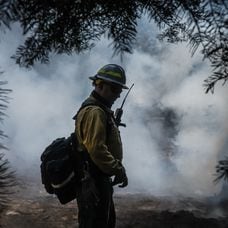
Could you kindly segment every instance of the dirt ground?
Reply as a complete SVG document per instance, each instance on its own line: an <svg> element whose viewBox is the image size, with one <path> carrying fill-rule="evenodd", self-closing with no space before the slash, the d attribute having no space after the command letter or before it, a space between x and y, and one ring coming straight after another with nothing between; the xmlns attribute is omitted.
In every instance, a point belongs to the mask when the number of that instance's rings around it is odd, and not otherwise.
<svg viewBox="0 0 228 228"><path fill-rule="evenodd" d="M200 199L186 198L179 196L174 198L164 197L147 196L138 194L129 194L117 193L114 198L116 207L117 217L117 228L171 228L228 228L228 201L218 201L213 198L209 199ZM42 189L42 186L30 183L29 186L27 183L17 188L18 189L12 197L10 206L1 214L0 227L5 228L76 228L77 227L77 207L76 202L72 202L66 205L61 205L56 198L51 195L46 194Z"/></svg>

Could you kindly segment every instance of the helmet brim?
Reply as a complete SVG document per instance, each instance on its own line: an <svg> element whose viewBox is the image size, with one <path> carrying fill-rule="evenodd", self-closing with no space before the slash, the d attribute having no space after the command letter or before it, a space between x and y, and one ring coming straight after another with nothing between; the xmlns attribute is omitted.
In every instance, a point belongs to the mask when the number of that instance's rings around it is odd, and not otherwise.
<svg viewBox="0 0 228 228"><path fill-rule="evenodd" d="M111 82L115 84L119 85L124 89L128 89L130 88L125 85L118 83L115 81L104 79L101 77L97 77L97 75L94 76L90 76L89 79L93 81L99 79L103 80L104 81Z"/></svg>

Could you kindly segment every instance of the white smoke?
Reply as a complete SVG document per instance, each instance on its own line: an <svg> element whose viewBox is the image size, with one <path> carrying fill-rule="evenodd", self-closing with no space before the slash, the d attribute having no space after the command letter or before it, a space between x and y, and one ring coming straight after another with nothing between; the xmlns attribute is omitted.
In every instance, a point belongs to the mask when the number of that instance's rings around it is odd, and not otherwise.
<svg viewBox="0 0 228 228"><path fill-rule="evenodd" d="M202 86L203 82L212 72L207 62L202 62L202 57L198 52L192 57L186 44L170 45L158 42L153 33L154 29L152 25L141 22L136 50L132 55L126 55L122 64L126 70L127 84L136 83L128 97L124 109L123 122L127 123L127 128L121 128L122 139L124 147L124 162L129 178L129 188L122 191L143 192L154 194L178 194L206 196L214 194L219 191L220 186L215 186L213 183L216 161L224 150L224 146L227 140L228 127L227 123L228 107L226 100L227 94L227 86L216 85L215 95L205 94ZM23 39L17 26L12 31L2 35L0 46L1 53L0 65L5 72L4 77L9 81L8 88L13 89L12 98L7 113L9 117L4 122L4 131L10 137L7 143L10 150L7 155L17 172L24 174L33 174L34 180L39 180L39 157L44 148L56 137L67 136L74 130L74 124L72 118L82 102L89 94L92 89L88 76L93 75L103 65L109 63L121 63L118 57L112 58L112 49L108 47L109 41L102 39L95 49L85 54L68 56L53 56L49 65L36 64L32 70L20 69L10 58L15 52L17 46ZM154 109L156 103L162 107L171 109L179 116L178 133L173 140L177 149L168 164L163 158L161 148L156 139L162 140L161 120L148 119L148 113ZM119 106L121 99L115 104L114 108Z"/></svg>

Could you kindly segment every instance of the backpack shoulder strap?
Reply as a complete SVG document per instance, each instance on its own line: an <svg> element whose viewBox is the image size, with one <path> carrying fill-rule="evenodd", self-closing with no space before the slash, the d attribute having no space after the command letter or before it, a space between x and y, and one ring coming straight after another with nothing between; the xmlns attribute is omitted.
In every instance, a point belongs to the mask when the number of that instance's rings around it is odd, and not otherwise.
<svg viewBox="0 0 228 228"><path fill-rule="evenodd" d="M80 111L84 108L88 106L97 106L101 108L105 113L107 117L107 129L106 127L107 137L108 137L110 133L109 134L111 127L109 126L111 126L113 122L112 119L113 114L112 113L108 108L98 101L97 101L94 99L90 97L86 99L81 105L81 106L74 117L72 118L76 121L78 115Z"/></svg>
<svg viewBox="0 0 228 228"><path fill-rule="evenodd" d="M111 114L103 104L91 98L89 98L85 100L81 105L81 106L74 117L73 116L73 120L76 120L77 116L82 109L88 106L96 106L100 107L103 111L105 111L106 114L109 119L111 115Z"/></svg>

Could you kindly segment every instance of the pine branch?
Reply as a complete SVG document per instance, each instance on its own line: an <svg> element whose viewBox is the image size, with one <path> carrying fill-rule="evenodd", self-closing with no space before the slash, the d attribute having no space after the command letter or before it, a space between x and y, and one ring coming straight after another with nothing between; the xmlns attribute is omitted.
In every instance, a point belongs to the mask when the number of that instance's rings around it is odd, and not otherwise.
<svg viewBox="0 0 228 228"><path fill-rule="evenodd" d="M15 17L15 12L14 3L13 5L14 0L0 0L0 27L5 26L8 28L10 28L10 23L15 19L14 15Z"/></svg>
<svg viewBox="0 0 228 228"><path fill-rule="evenodd" d="M113 40L112 45L113 45L114 53L113 55L121 55L121 56L125 53L132 53L133 46L136 38L137 30L136 30L138 14L133 14L133 12L129 13L128 11L129 14L124 15L120 15L118 19L111 24L108 35L108 38Z"/></svg>
<svg viewBox="0 0 228 228"><path fill-rule="evenodd" d="M228 25L227 27L228 21L226 16L228 13L227 6L224 1L216 1L208 0L206 1L184 1L181 3L182 11L184 11L188 14L185 14L186 22L183 27L183 23L172 24L161 34L159 38L162 39L166 38L170 42L178 42L188 40L191 48L192 56L201 45L204 58L209 60L213 69L213 74L204 81L204 87L207 94L210 90L213 94L215 85L218 81L223 80L225 85L228 76L227 74L228 56L227 52L228 48Z"/></svg>
<svg viewBox="0 0 228 228"><path fill-rule="evenodd" d="M4 159L4 155L3 152L0 152L0 211L1 211L8 205L9 201L8 197L12 192L12 188L15 184L14 173L15 172L11 171L9 163L7 159ZM6 116L5 111L7 107L8 99L9 99L7 95L11 92L11 90L0 87L0 120L2 121L5 114ZM1 129L0 132L0 138L5 138L7 137ZM0 145L0 150L7 150L7 149L1 142ZM4 86L8 83L5 81L0 81L0 86Z"/></svg>
<svg viewBox="0 0 228 228"><path fill-rule="evenodd" d="M0 213L9 203L9 195L13 193L12 188L16 183L14 177L15 173L12 171L10 171L10 166L8 160L4 159L4 156L1 152L0 154Z"/></svg>
<svg viewBox="0 0 228 228"><path fill-rule="evenodd" d="M225 159L227 160L220 160L217 165L216 168L216 173L215 175L216 177L214 181L216 184L222 180L223 178L226 181L228 181L228 158Z"/></svg>
<svg viewBox="0 0 228 228"><path fill-rule="evenodd" d="M150 0L146 1L139 0L135 1L127 0L116 1L106 0L89 0L85 1L71 0L52 0L48 1L32 0L2 0L0 3L0 23L8 23L17 21L21 24L26 39L24 44L20 45L13 57L17 63L23 66L30 67L37 61L44 63L48 63L50 53L54 52L60 54L64 53L69 54L73 52L79 53L93 48L102 35L107 34L108 38L112 40L113 54L123 56L123 52L132 53L137 33L137 20L146 14L154 21L160 29L161 33L158 37L162 40L166 39L170 42L179 42L188 41L190 45L190 49L193 56L197 49L201 48L204 59L209 59L213 68L213 81L210 83L211 78L205 81L206 92L212 91L217 81L222 80L226 81L227 75L228 23L228 3L224 0L164 0L154 1Z"/></svg>

